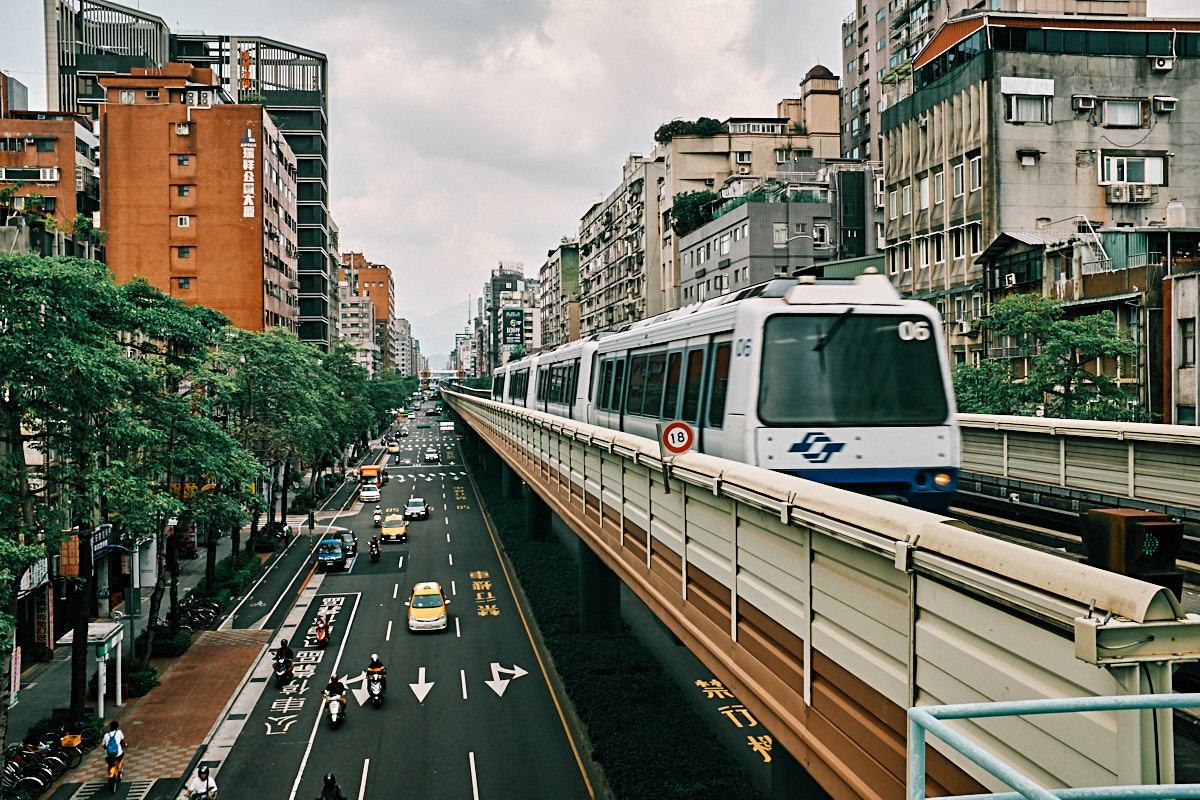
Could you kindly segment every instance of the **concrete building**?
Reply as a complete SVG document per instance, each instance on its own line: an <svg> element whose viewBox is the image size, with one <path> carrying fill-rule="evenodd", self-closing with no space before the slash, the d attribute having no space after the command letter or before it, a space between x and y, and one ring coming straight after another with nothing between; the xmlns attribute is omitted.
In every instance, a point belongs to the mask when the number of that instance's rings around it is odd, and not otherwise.
<svg viewBox="0 0 1200 800"><path fill-rule="evenodd" d="M1197 425L1196 409L1200 399L1200 372L1197 368L1197 355L1196 324L1200 314L1200 258L1196 258L1184 268L1191 268L1188 272L1169 276L1164 280L1163 307L1164 322L1162 330L1164 375L1162 403L1163 421L1174 424Z"/></svg>
<svg viewBox="0 0 1200 800"><path fill-rule="evenodd" d="M413 376L417 375L414 360L413 335L410 322L402 317L395 320L396 328L396 369L399 374L406 376Z"/></svg>
<svg viewBox="0 0 1200 800"><path fill-rule="evenodd" d="M80 213L90 219L99 208L98 139L92 132L90 120L79 115L53 112L13 111L0 119L0 183L7 185L23 182L12 199L10 209L0 208L0 224L6 224L10 213L29 212L24 216L9 223L12 227L40 222L33 212L41 211L51 219L53 223L40 225L41 232L52 237L59 232L73 237L76 217Z"/></svg>
<svg viewBox="0 0 1200 800"><path fill-rule="evenodd" d="M360 293L358 267L351 259L346 258L352 254L342 254L344 266L339 269L339 316L338 337L355 348L354 362L365 369L370 377L374 377L382 369L382 353L375 339L376 322L374 301L369 297Z"/></svg>
<svg viewBox="0 0 1200 800"><path fill-rule="evenodd" d="M278 326L295 332L298 320L296 222L297 161L262 105L219 105L212 72L185 64L169 64L159 69L135 69L133 74L100 77L107 99L100 117L102 227L108 231L107 261L120 283L140 275L172 297L220 310L238 327L259 331Z"/></svg>
<svg viewBox="0 0 1200 800"><path fill-rule="evenodd" d="M461 332L455 334L454 348L451 354L449 368L460 372L464 378L472 378L477 377L477 368L474 349L474 339L470 332Z"/></svg>
<svg viewBox="0 0 1200 800"><path fill-rule="evenodd" d="M874 190L878 165L801 158L767 177L731 176L721 190L722 199L713 219L680 239L680 267L684 305L739 290L778 277L824 274L824 265L837 260L858 258L877 254L883 216Z"/></svg>
<svg viewBox="0 0 1200 800"><path fill-rule="evenodd" d="M552 348L580 337L579 296L579 246L577 240L564 237L558 247L547 252L547 259L539 269L539 310L541 317L541 333L540 348Z"/></svg>
<svg viewBox="0 0 1200 800"><path fill-rule="evenodd" d="M954 361L1015 356L1015 344L982 337L975 322L1000 297L1013 292L1041 292L1083 312L1109 308L1146 350L1138 366L1120 375L1141 404L1158 406L1161 355L1154 336L1162 277L1171 271L1170 230L1179 229L1178 243L1187 241L1186 220L1200 209L1200 187L1194 179L1200 160L1189 136L1200 116L1200 20L1140 19L1134 29L1124 21L1105 17L974 14L947 22L917 57L906 95L884 113L887 270L900 291L935 303L942 309Z"/></svg>
<svg viewBox="0 0 1200 800"><path fill-rule="evenodd" d="M160 67L169 62L186 63L213 70L215 91L223 95L221 100L262 104L277 122L298 161L298 290L300 301L299 337L325 350L336 336L338 251L329 207L328 120L328 61L325 54L262 37L172 33L166 23L157 16L104 0L44 0L48 103L51 109L79 110L97 120L106 98L99 81L102 75L128 73L135 67Z"/></svg>
<svg viewBox="0 0 1200 800"><path fill-rule="evenodd" d="M395 295L394 279L390 268L385 265L368 262L362 253L351 252L340 254L343 267L350 267L357 273L359 294L370 298L374 304L374 340L379 350L381 359L380 368L385 371L394 371L396 367L397 328L393 320L393 307Z"/></svg>
<svg viewBox="0 0 1200 800"><path fill-rule="evenodd" d="M28 110L28 88L20 81L1 71L0 72L0 118L9 117L13 111Z"/></svg>
<svg viewBox="0 0 1200 800"><path fill-rule="evenodd" d="M515 262L501 262L491 273L479 301L479 317L481 321L481 348L476 351L482 354L482 366L489 376L497 367L507 362L512 352L524 349L527 336L525 328L525 313L522 298L526 293L527 280L524 275L523 263Z"/></svg>
<svg viewBox="0 0 1200 800"><path fill-rule="evenodd" d="M696 191L713 191L731 175L761 175L777 170L778 165L799 157L837 158L840 153L839 124L839 78L823 66L817 65L808 72L800 85L800 97L780 100L774 117L731 117L722 124L722 132L714 135L676 135L658 144L650 159L663 165L662 181L647 190L657 192L658 220L659 264L661 274L657 282L662 294L659 309L670 310L680 305L679 242L671 227L671 211L674 198L679 194ZM581 260L584 239L581 235Z"/></svg>
<svg viewBox="0 0 1200 800"><path fill-rule="evenodd" d="M843 58L841 150L844 158L880 160L881 114L887 105L886 88L901 83L911 75L914 58L942 23L968 10L980 8L979 0L855 0L855 10L842 22ZM1059 14L1145 16L1147 0L988 0L990 11Z"/></svg>

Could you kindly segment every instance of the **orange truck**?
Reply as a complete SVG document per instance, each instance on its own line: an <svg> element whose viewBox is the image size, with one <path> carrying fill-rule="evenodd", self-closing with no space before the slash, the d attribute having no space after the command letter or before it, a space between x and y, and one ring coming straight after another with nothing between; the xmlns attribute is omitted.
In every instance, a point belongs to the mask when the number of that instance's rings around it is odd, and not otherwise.
<svg viewBox="0 0 1200 800"><path fill-rule="evenodd" d="M380 486L380 466L376 465L365 465L360 468L360 486L372 485L378 487Z"/></svg>

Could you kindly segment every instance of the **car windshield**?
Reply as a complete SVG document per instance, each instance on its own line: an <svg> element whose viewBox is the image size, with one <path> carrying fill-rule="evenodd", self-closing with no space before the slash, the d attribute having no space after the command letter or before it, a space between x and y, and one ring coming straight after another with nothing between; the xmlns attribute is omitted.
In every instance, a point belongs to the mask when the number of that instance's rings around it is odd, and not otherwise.
<svg viewBox="0 0 1200 800"><path fill-rule="evenodd" d="M436 608L442 606L442 600L440 595L436 594L420 594L414 596L411 605L414 608Z"/></svg>
<svg viewBox="0 0 1200 800"><path fill-rule="evenodd" d="M924 317L843 312L839 314L774 316L766 322L762 352L762 373L758 401L758 414L766 426L944 425L950 413L937 346Z"/></svg>
<svg viewBox="0 0 1200 800"><path fill-rule="evenodd" d="M341 542L323 541L318 545L318 554L325 555L335 555L341 552Z"/></svg>
<svg viewBox="0 0 1200 800"><path fill-rule="evenodd" d="M419 510L423 508L425 504L422 499L413 499L408 502L407 508L414 510Z"/></svg>

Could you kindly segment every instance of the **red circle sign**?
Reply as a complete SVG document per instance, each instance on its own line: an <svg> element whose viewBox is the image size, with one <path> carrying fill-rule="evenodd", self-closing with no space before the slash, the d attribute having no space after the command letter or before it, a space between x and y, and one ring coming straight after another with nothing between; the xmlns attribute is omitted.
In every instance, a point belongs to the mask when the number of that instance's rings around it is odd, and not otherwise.
<svg viewBox="0 0 1200 800"><path fill-rule="evenodd" d="M695 441L695 436L692 428L685 422L677 421L669 424L663 429L662 440L663 447L669 452L676 455L684 453L692 447Z"/></svg>

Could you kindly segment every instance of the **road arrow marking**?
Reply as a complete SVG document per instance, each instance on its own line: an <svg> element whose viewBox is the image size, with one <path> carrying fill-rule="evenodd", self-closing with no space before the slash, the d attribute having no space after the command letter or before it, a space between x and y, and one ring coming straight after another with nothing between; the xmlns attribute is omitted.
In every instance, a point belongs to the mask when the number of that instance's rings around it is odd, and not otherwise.
<svg viewBox="0 0 1200 800"><path fill-rule="evenodd" d="M422 703L435 683L426 681L426 667L420 667L418 671L418 682L409 684L410 687L416 696L418 701Z"/></svg>
<svg viewBox="0 0 1200 800"><path fill-rule="evenodd" d="M491 662L491 667L492 679L484 683L495 692L501 698L511 680L529 674L524 670L515 664L511 669L501 667L498 662ZM500 679L501 672L512 676L511 679Z"/></svg>
<svg viewBox="0 0 1200 800"><path fill-rule="evenodd" d="M352 678L346 678L341 682L348 688L360 707L364 705L368 698L368 691L365 684L365 670L358 675ZM352 684L359 684L357 688L353 688Z"/></svg>
<svg viewBox="0 0 1200 800"><path fill-rule="evenodd" d="M260 600L249 604L250 607L265 607L265 602Z"/></svg>

